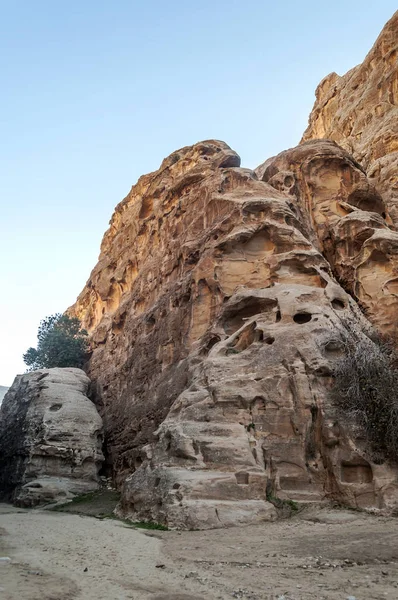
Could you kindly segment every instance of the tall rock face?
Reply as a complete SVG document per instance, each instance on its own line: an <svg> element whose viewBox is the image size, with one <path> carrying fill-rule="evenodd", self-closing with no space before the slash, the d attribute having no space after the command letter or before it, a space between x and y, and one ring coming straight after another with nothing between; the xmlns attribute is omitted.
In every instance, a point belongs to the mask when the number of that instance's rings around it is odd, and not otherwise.
<svg viewBox="0 0 398 600"><path fill-rule="evenodd" d="M369 179L384 197L391 219L398 226L398 10L386 25L363 63L352 69L342 77L333 72L323 79L316 90L316 101L309 119L309 124L302 141L323 138L333 140L354 156L366 171Z"/></svg>
<svg viewBox="0 0 398 600"><path fill-rule="evenodd" d="M68 368L64 369L45 369L18 376L4 398L0 411L0 497L22 506L31 506L52 501L71 498L76 494L97 490L99 483L98 472L103 460L102 449L102 421L94 405L87 396L90 381L81 369Z"/></svg>
<svg viewBox="0 0 398 600"><path fill-rule="evenodd" d="M334 363L345 353L346 342L371 344L371 326L363 311L381 330L396 335L387 312L394 309L393 266L390 273L385 264L394 254L395 234L390 228L384 201L355 159L332 141L314 141L283 153L253 171L241 168L239 157L223 142L211 140L178 150L165 160L158 171L141 178L124 201L117 206L102 244L100 259L76 304L70 310L90 332L93 351L88 368L104 423L108 457L123 497L118 511L134 520L151 519L176 527L204 528L275 519L273 500L321 501L329 498L353 506L391 508L398 502L397 471L393 465L373 460L364 438L344 420L331 401Z"/></svg>

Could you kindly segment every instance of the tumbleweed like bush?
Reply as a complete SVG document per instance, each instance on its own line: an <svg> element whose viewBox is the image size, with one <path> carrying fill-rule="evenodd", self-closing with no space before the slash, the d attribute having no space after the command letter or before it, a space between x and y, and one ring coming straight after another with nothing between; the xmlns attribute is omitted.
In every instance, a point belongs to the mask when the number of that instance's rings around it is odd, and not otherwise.
<svg viewBox="0 0 398 600"><path fill-rule="evenodd" d="M333 397L336 404L362 428L375 458L386 458L394 460L398 460L398 379L397 356L391 344L378 338L352 342L345 341L345 355L337 361L334 371L334 378Z"/></svg>

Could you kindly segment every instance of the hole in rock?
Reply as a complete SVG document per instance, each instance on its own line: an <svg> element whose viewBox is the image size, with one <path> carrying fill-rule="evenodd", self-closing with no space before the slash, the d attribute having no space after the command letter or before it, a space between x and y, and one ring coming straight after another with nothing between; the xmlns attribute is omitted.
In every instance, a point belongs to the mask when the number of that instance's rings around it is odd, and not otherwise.
<svg viewBox="0 0 398 600"><path fill-rule="evenodd" d="M147 317L146 322L147 330L150 331L156 323L156 320L154 316L152 315L151 315Z"/></svg>
<svg viewBox="0 0 398 600"><path fill-rule="evenodd" d="M158 487L160 483L161 480L160 477L158 477L155 479L154 486L154 487Z"/></svg>
<svg viewBox="0 0 398 600"><path fill-rule="evenodd" d="M61 403L57 403L50 406L49 410L53 412L58 411L62 408L62 404Z"/></svg>
<svg viewBox="0 0 398 600"><path fill-rule="evenodd" d="M209 339L204 342L203 346L200 351L201 356L202 355L207 355L210 351L221 339L219 335L213 334Z"/></svg>
<svg viewBox="0 0 398 600"><path fill-rule="evenodd" d="M271 345L274 343L275 339L274 337L270 336L266 338L265 337L264 341L266 344Z"/></svg>
<svg viewBox="0 0 398 600"><path fill-rule="evenodd" d="M280 322L281 320L281 314L280 310L277 310L276 315L276 322Z"/></svg>
<svg viewBox="0 0 398 600"><path fill-rule="evenodd" d="M277 301L273 299L250 297L242 301L237 305L225 310L225 316L224 329L227 334L230 335L239 329L247 319L258 314L270 313L277 305Z"/></svg>
<svg viewBox="0 0 398 600"><path fill-rule="evenodd" d="M294 322L301 324L307 323L312 320L312 315L308 313L302 312L300 313L296 313L293 318Z"/></svg>
<svg viewBox="0 0 398 600"><path fill-rule="evenodd" d="M315 370L315 374L318 376L323 377L328 377L332 375L332 370L327 366L324 365L319 367Z"/></svg>
<svg viewBox="0 0 398 600"><path fill-rule="evenodd" d="M174 489L178 489L180 488L180 484L178 483L174 483L176 484L173 484L172 488Z"/></svg>
<svg viewBox="0 0 398 600"><path fill-rule="evenodd" d="M333 299L331 303L334 309L337 310L342 310L346 308L345 304L342 300L335 298L337 299Z"/></svg>
<svg viewBox="0 0 398 600"><path fill-rule="evenodd" d="M364 462L363 464L355 464L343 461L342 460L341 467L341 481L349 483L370 483L373 479L372 470L369 464Z"/></svg>
<svg viewBox="0 0 398 600"><path fill-rule="evenodd" d="M376 193L367 193L364 191L359 189L354 191L348 196L347 200L348 204L355 206L361 210L371 212L375 212L381 215L385 212L382 198Z"/></svg>
<svg viewBox="0 0 398 600"><path fill-rule="evenodd" d="M239 485L248 485L249 481L249 474L246 472L237 472L239 473L235 473L236 480Z"/></svg>
<svg viewBox="0 0 398 600"><path fill-rule="evenodd" d="M228 156L220 163L219 168L229 168L240 167L240 158L236 155L231 155L233 156Z"/></svg>
<svg viewBox="0 0 398 600"><path fill-rule="evenodd" d="M143 199L139 215L139 219L144 219L151 215L151 214L153 210L153 199L148 197Z"/></svg>

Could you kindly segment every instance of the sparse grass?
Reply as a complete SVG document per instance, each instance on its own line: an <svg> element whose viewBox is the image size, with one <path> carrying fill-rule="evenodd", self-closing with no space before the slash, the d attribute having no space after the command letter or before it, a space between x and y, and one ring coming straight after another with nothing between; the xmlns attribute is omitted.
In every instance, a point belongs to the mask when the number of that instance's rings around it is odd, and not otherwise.
<svg viewBox="0 0 398 600"><path fill-rule="evenodd" d="M266 500L274 505L277 510L280 517L290 517L294 514L299 511L299 505L294 501L290 499L282 499L275 496L274 485L270 479L267 483L266 494Z"/></svg>
<svg viewBox="0 0 398 600"><path fill-rule="evenodd" d="M80 504L90 502L92 502L95 498L98 493L99 492L92 492L84 494L74 497L71 501L72 504Z"/></svg>
<svg viewBox="0 0 398 600"><path fill-rule="evenodd" d="M266 500L271 503L277 508L280 509L287 509L292 513L296 513L299 509L299 505L294 501L290 499L281 499L277 497L272 494L267 494Z"/></svg>
<svg viewBox="0 0 398 600"><path fill-rule="evenodd" d="M153 530L168 531L168 527L164 525L154 522L131 522L131 526L142 529Z"/></svg>

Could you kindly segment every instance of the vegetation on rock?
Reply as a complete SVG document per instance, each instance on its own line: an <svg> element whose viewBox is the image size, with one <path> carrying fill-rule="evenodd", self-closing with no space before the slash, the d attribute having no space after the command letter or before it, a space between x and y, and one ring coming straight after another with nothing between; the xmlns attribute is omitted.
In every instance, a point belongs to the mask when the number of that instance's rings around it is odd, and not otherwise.
<svg viewBox="0 0 398 600"><path fill-rule="evenodd" d="M390 344L377 339L375 344L372 340L358 342L357 344L346 343L345 354L337 363L334 370L334 377L335 381L333 393L336 402L364 431L376 459L390 458L396 460L398 456L398 377L397 356Z"/></svg>
<svg viewBox="0 0 398 600"><path fill-rule="evenodd" d="M41 321L38 331L38 341L37 348L29 348L23 356L23 360L28 367L28 371L32 371L43 368L66 367L73 367L80 368L86 359L88 350L87 332L82 328L79 319L57 313L48 317Z"/></svg>

